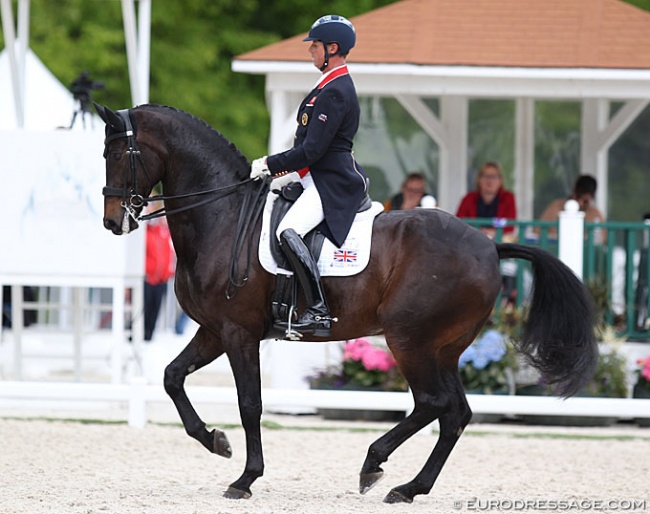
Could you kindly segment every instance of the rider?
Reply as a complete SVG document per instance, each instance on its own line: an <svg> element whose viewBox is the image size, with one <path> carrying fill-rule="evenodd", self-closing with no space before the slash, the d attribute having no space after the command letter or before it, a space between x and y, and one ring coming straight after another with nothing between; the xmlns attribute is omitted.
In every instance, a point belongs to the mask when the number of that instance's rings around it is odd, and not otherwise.
<svg viewBox="0 0 650 514"><path fill-rule="evenodd" d="M353 139L358 129L360 110L356 91L346 65L346 57L356 42L355 28L350 21L339 15L326 15L315 21L304 41L311 42L309 49L313 64L323 73L315 87L300 104L297 117L298 126L295 135L293 148L284 152L253 160L250 177L255 179L265 176L277 177L292 171L298 171L304 191L289 210L276 231L281 247L297 276L305 293L308 307L291 327L297 331L325 337L330 335L331 317L324 296L317 264L302 238L316 226L338 247L342 246L349 231L358 207L367 193L367 181L365 173L355 160L352 153ZM280 328L287 328L288 323L279 323Z"/></svg>

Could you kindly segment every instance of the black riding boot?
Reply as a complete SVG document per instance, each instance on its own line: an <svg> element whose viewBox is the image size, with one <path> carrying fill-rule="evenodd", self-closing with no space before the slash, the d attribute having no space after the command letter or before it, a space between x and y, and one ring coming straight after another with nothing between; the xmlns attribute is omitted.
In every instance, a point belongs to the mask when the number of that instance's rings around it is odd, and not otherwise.
<svg viewBox="0 0 650 514"><path fill-rule="evenodd" d="M296 322L291 324L291 329L301 333L307 333L326 338L331 332L331 319L329 310L325 301L317 265L311 253L300 236L292 229L285 229L280 236L280 246L287 257L304 291L308 306L305 312L300 316ZM288 329L288 322L277 322L276 327Z"/></svg>

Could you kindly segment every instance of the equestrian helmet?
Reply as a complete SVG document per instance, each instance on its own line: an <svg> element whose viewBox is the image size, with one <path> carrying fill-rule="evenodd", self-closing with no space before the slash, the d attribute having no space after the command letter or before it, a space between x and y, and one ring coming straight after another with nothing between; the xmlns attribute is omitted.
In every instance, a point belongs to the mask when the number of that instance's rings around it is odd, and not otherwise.
<svg viewBox="0 0 650 514"><path fill-rule="evenodd" d="M322 41L324 44L335 43L339 44L339 53L346 56L355 45L356 41L356 34L354 26L349 20L342 16L336 15L326 15L315 21L311 27L308 36L302 41Z"/></svg>

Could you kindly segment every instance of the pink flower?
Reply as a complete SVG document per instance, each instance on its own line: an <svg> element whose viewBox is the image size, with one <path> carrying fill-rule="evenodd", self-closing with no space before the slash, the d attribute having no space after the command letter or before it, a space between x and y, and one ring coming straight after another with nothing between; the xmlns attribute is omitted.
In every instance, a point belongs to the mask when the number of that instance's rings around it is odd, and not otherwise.
<svg viewBox="0 0 650 514"><path fill-rule="evenodd" d="M365 369L370 371L375 370L386 372L396 365L395 361L389 351L379 348L373 347L368 340L360 338L352 341L349 341L345 344L343 357L344 361L360 361Z"/></svg>
<svg viewBox="0 0 650 514"><path fill-rule="evenodd" d="M371 345L368 340L360 338L352 341L348 341L345 345L343 359L348 360L361 361L364 354Z"/></svg>
<svg viewBox="0 0 650 514"><path fill-rule="evenodd" d="M369 370L378 370L383 372L387 372L396 364L391 354L384 350L377 348L371 348L365 353L362 359L362 362L365 368Z"/></svg>
<svg viewBox="0 0 650 514"><path fill-rule="evenodd" d="M638 365L642 366L641 370L641 376L645 378L645 380L649 381L650 383L650 356L643 359L639 359L637 362Z"/></svg>

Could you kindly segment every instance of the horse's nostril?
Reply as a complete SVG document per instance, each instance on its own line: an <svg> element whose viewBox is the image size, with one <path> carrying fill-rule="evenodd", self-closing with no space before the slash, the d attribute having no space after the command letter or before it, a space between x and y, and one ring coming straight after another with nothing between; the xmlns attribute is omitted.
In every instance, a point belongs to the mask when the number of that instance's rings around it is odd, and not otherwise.
<svg viewBox="0 0 650 514"><path fill-rule="evenodd" d="M103 223L105 228L115 233L115 231L118 227L118 226L112 219L108 218L104 218Z"/></svg>

